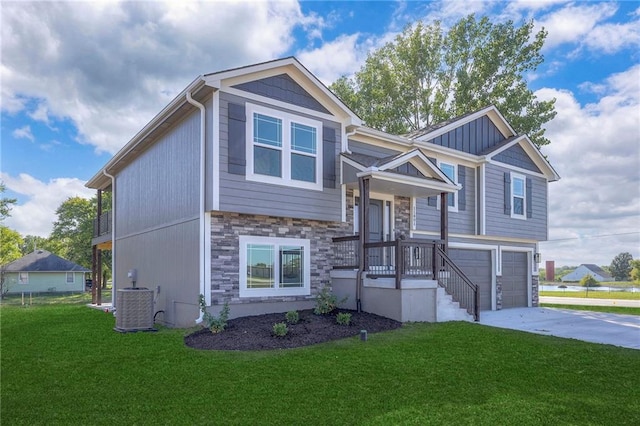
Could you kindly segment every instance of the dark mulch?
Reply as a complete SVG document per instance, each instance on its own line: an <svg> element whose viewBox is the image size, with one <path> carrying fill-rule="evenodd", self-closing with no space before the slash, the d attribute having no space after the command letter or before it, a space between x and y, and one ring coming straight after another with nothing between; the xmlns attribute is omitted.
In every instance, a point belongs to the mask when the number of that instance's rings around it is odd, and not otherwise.
<svg viewBox="0 0 640 426"><path fill-rule="evenodd" d="M361 330L367 330L367 334L399 328L402 324L394 320L368 313L342 310L326 315L315 315L312 310L299 311L300 321L296 324L288 324L289 332L285 337L277 337L273 335L272 328L275 323L286 322L284 313L257 315L229 320L227 327L224 332L216 334L211 333L208 329L203 329L185 337L185 344L190 347L198 349L217 350L267 350L292 348L311 345L328 341L359 335ZM352 314L351 322L348 326L337 324L336 319L337 312L347 312Z"/></svg>

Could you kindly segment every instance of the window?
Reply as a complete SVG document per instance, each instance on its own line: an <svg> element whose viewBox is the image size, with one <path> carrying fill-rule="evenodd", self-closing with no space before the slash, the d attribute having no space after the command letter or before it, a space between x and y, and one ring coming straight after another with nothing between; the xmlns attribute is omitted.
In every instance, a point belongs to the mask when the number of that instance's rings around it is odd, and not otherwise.
<svg viewBox="0 0 640 426"><path fill-rule="evenodd" d="M456 165L442 162L439 162L439 167L450 180L455 184L457 184L457 169ZM457 210L457 192L455 193L448 193L448 205L450 210Z"/></svg>
<svg viewBox="0 0 640 426"><path fill-rule="evenodd" d="M260 237L243 236L239 237L240 252L240 297L310 295L310 240L305 239Z"/></svg>
<svg viewBox="0 0 640 426"><path fill-rule="evenodd" d="M526 219L526 179L524 176L515 174L512 173L511 180L511 209L511 216L515 218L519 218Z"/></svg>
<svg viewBox="0 0 640 426"><path fill-rule="evenodd" d="M247 103L247 113L250 118L247 122L247 132L251 143L247 143L247 179L257 181L311 189L322 190L322 180L321 135L322 123L317 121L253 105Z"/></svg>
<svg viewBox="0 0 640 426"><path fill-rule="evenodd" d="M28 284L29 282L29 273L27 272L19 272L18 275L18 283L21 284Z"/></svg>
<svg viewBox="0 0 640 426"><path fill-rule="evenodd" d="M66 282L67 284L71 284L74 283L74 277L76 275L72 272L67 272L66 275Z"/></svg>

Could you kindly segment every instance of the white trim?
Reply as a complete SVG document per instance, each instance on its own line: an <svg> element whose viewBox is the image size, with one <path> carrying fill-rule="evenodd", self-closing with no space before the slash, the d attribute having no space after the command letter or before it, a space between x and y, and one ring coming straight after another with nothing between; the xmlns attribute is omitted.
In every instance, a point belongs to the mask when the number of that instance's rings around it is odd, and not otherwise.
<svg viewBox="0 0 640 426"><path fill-rule="evenodd" d="M478 204L479 206L480 224L479 235L486 235L486 164L480 164L479 169L479 185L480 191L478 195L479 200Z"/></svg>
<svg viewBox="0 0 640 426"><path fill-rule="evenodd" d="M272 297L295 296L305 296L310 295L310 239L268 237L250 236L239 236L239 294L240 298L253 297ZM286 288L278 287L277 278L275 281L276 288L260 289L251 289L247 288L246 274L247 262L247 244L259 244L272 245L277 254L277 247L284 245L300 246L303 247L303 263L304 283L303 287L293 288ZM274 277L279 277L279 262L276 261L274 265Z"/></svg>
<svg viewBox="0 0 640 426"><path fill-rule="evenodd" d="M435 138L474 120L486 115L496 127L506 138L516 134L514 130L498 110L495 106L491 105L470 115L454 121L443 127L436 129L417 138L414 140L427 141ZM505 132L509 133L511 134L505 134Z"/></svg>
<svg viewBox="0 0 640 426"><path fill-rule="evenodd" d="M538 240L518 238L500 236L482 235L461 234L457 233L449 233L450 238L460 238L476 240L483 241L490 241L496 243L503 243L526 244L535 244ZM421 230L417 230L411 233L414 234L431 236L435 236L439 237L440 233L435 231Z"/></svg>
<svg viewBox="0 0 640 426"><path fill-rule="evenodd" d="M386 241L388 235L389 239L394 238L395 232L395 212L394 195L374 192L370 192L369 199L381 201L383 202L383 240ZM353 231L356 235L359 231L358 227L359 215L357 212L355 199L360 197L359 190L354 189L353 194L354 217L353 224ZM391 203L389 212L386 211L386 205L387 201Z"/></svg>
<svg viewBox="0 0 640 426"><path fill-rule="evenodd" d="M413 231L417 229L417 197L411 197L410 200L410 222L411 224L410 231Z"/></svg>
<svg viewBox="0 0 640 426"><path fill-rule="evenodd" d="M526 203L527 199L526 176L519 174L511 172L510 181L510 193L511 201L510 199L511 208L510 217L516 219L523 220L527 220L527 205ZM522 206L523 204L523 213L519 214L515 213L514 192L514 184L516 179L521 180L523 184L523 193L522 197L518 196L518 197L523 199Z"/></svg>
<svg viewBox="0 0 640 426"><path fill-rule="evenodd" d="M527 306L532 308L532 276L536 274L533 271L533 259L534 249L529 247L509 246L500 246L500 257L502 260L502 252L527 252L527 263L526 267L527 273Z"/></svg>
<svg viewBox="0 0 640 426"><path fill-rule="evenodd" d="M246 133L247 137L246 150L246 180L312 190L323 191L323 145L322 122L282 111L248 103L246 103ZM254 173L253 153L255 145L253 139L254 132L253 123L254 114L260 114L282 120L282 144L280 151L282 156L281 161L281 177L270 176ZM294 153L291 148L291 132L290 128L292 123L297 123L314 128L316 132L316 153L314 154L316 166L315 182L309 182L291 179L291 155Z"/></svg>
<svg viewBox="0 0 640 426"><path fill-rule="evenodd" d="M29 272L20 271L19 270L17 279L19 285L28 285L30 277L29 276ZM24 281L23 282L22 277L24 273L26 277L26 281Z"/></svg>
<svg viewBox="0 0 640 426"><path fill-rule="evenodd" d="M347 191L346 184L342 184L340 185L341 189L341 220L344 224L347 220L347 211L346 213L347 208L346 197Z"/></svg>
<svg viewBox="0 0 640 426"><path fill-rule="evenodd" d="M454 176L452 182L455 185L461 187L461 185L458 181L458 164L454 163L451 163L437 159L437 164L441 171L442 170L441 165L453 166L453 174ZM451 212L458 212L458 190L453 193L454 198L454 202L453 206L448 205L448 198L447 200L448 210ZM441 195L438 195L436 204L437 210L440 210L440 206L441 204L440 199Z"/></svg>
<svg viewBox="0 0 640 426"><path fill-rule="evenodd" d="M212 122L212 155L213 157L211 166L212 168L212 208L215 212L220 209L220 92L216 90L213 95L212 112L213 119Z"/></svg>
<svg viewBox="0 0 640 426"><path fill-rule="evenodd" d="M381 171L370 169L371 170L366 170L357 174L357 177L370 176L375 179L378 179L383 181L407 184L421 188L434 189L443 192L454 192L462 188L460 186L452 183L441 182L433 180L428 180L423 178L410 176L401 175L396 173ZM446 180L450 182L450 180L445 176Z"/></svg>
<svg viewBox="0 0 640 426"><path fill-rule="evenodd" d="M497 155L507 150L516 145L520 145L527 155L541 171L539 173L524 169L518 168L518 169L541 176L550 181L556 181L560 179L560 177L540 151L530 139L527 135L521 135L497 149L482 157L486 161L498 164L505 164L492 159ZM546 170L546 173L541 170Z"/></svg>
<svg viewBox="0 0 640 426"><path fill-rule="evenodd" d="M65 283L68 284L74 284L75 282L75 272L66 272ZM68 276L69 278L69 274L71 274L71 281L69 281Z"/></svg>
<svg viewBox="0 0 640 426"><path fill-rule="evenodd" d="M497 161L489 160L491 161L486 161L486 163L517 173L530 175L542 178L546 180L548 178L543 174L539 173L529 170Z"/></svg>
<svg viewBox="0 0 640 426"><path fill-rule="evenodd" d="M205 302L207 306L211 306L212 301L211 290L212 285L211 280L211 266L212 262L211 249L211 212L205 212L204 216L205 218L205 228L204 265L205 271L204 282L205 298Z"/></svg>

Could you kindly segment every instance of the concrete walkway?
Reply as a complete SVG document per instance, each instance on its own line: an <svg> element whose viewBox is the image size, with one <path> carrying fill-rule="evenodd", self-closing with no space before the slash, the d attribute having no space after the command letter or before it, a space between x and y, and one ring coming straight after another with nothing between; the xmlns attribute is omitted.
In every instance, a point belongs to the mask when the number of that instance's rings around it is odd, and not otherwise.
<svg viewBox="0 0 640 426"><path fill-rule="evenodd" d="M583 305L586 306L609 306L632 307L640 308L640 300L631 300L609 299L573 298L568 297L540 296L540 303L545 304Z"/></svg>
<svg viewBox="0 0 640 426"><path fill-rule="evenodd" d="M576 339L594 343L607 344L640 350L640 316L615 314L552 308L514 308L497 311L482 311L480 317L480 324L485 325L559 337Z"/></svg>

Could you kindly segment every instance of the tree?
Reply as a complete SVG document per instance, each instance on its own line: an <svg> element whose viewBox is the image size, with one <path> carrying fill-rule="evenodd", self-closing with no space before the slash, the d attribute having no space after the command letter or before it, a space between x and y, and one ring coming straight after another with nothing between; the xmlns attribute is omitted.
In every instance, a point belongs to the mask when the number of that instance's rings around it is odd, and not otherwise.
<svg viewBox="0 0 640 426"><path fill-rule="evenodd" d="M0 299L4 299L5 296L9 289L9 286L5 279L5 265L11 262L22 257L21 249L23 242L21 235L16 231L9 228L3 225L0 225Z"/></svg>
<svg viewBox="0 0 640 426"><path fill-rule="evenodd" d="M8 198L1 196L0 199L0 222L4 221L4 219L10 216L10 212L13 204L16 204L17 200ZM5 183L0 181L0 194L4 193L6 189Z"/></svg>
<svg viewBox="0 0 640 426"><path fill-rule="evenodd" d="M631 260L630 265L632 267L630 275L632 280L640 282L640 259L636 260Z"/></svg>
<svg viewBox="0 0 640 426"><path fill-rule="evenodd" d="M599 287L599 284L597 280L590 274L586 274L580 281L580 285L583 287L588 287L586 288L593 287Z"/></svg>
<svg viewBox="0 0 640 426"><path fill-rule="evenodd" d="M330 89L371 127L395 134L407 133L494 104L519 134L527 134L534 143L540 146L549 143L541 126L555 116L554 101L538 101L525 82L526 73L533 72L543 61L541 50L547 35L544 29L533 34L534 22L530 21L516 28L512 21L493 25L486 16L478 20L474 15L468 15L445 32L438 21L428 25L421 22L409 26L392 42L369 54L363 66L352 78L342 77L331 85Z"/></svg>
<svg viewBox="0 0 640 426"><path fill-rule="evenodd" d="M93 236L93 220L95 211L94 204L91 200L79 197L70 197L61 204L56 211L57 219L54 223L52 232L49 239L60 245L57 254L62 257L82 266L89 268L91 267L92 259L91 241Z"/></svg>
<svg viewBox="0 0 640 426"><path fill-rule="evenodd" d="M625 281L629 280L630 276L631 268L631 263L630 263L633 259L632 255L628 252L624 252L617 255L612 261L610 268L610 272L616 281Z"/></svg>

